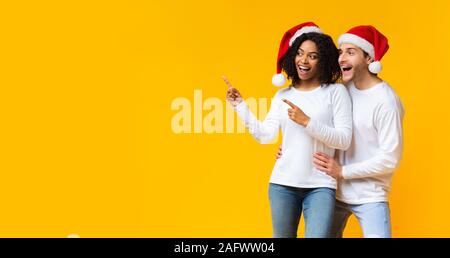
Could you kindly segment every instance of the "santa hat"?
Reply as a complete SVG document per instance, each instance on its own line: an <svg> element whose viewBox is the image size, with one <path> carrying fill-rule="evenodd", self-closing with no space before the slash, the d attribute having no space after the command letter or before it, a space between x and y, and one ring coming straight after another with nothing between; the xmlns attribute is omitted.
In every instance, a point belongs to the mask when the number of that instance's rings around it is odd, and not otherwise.
<svg viewBox="0 0 450 258"><path fill-rule="evenodd" d="M282 73L281 63L280 62L287 52L289 48L298 37L302 34L312 32L323 33L317 25L312 22L306 22L293 27L286 32L285 33L280 44L277 61L277 73L272 78L272 84L276 86L280 87L284 85L286 81L286 77Z"/></svg>
<svg viewBox="0 0 450 258"><path fill-rule="evenodd" d="M368 68L370 72L374 74L378 74L382 69L380 61L389 48L388 41L386 37L380 32L372 26L368 25L369 26L359 26L352 28L346 33L340 36L338 40L339 46L345 43L349 43L359 47L367 53L374 61L370 63Z"/></svg>

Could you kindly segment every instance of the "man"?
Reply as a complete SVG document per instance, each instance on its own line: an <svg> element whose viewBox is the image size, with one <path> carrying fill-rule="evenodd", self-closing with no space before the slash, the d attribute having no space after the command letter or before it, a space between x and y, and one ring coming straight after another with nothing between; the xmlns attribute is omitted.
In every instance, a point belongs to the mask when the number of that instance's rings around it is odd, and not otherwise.
<svg viewBox="0 0 450 258"><path fill-rule="evenodd" d="M362 228L364 237L391 237L390 210L389 212L388 196L391 186L391 178L401 158L403 146L402 125L404 110L400 99L389 85L376 75L382 70L380 60L389 48L387 38L372 26L357 26L340 36L338 41L340 52L339 61L343 74L343 81L347 84L353 104L353 136L351 146L342 156L342 166L338 160L321 153L314 153L314 160L315 168L339 180L334 220L331 233L333 237L341 237L349 216L353 213L357 218Z"/></svg>
<svg viewBox="0 0 450 258"><path fill-rule="evenodd" d="M340 36L338 41L340 51L339 62L343 75L343 81L347 85L353 104L353 138L349 149L341 154L340 161L323 153L315 153L313 162L316 169L338 179L334 220L330 237L342 237L347 221L352 213L356 216L362 228L364 237L391 237L391 228L388 198L393 172L398 165L401 158L403 145L402 128L402 123L404 111L400 99L389 85L376 75L382 70L380 60L389 48L387 38L372 26L357 26ZM278 155L281 156L281 147Z"/></svg>

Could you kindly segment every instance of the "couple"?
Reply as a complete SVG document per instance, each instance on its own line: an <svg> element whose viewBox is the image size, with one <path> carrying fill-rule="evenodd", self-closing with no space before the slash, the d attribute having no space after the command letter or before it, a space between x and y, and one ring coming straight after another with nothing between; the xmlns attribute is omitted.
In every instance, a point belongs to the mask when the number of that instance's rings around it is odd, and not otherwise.
<svg viewBox="0 0 450 258"><path fill-rule="evenodd" d="M338 38L339 49L337 49L331 37L323 33L315 23L307 22L293 27L284 34L279 49L277 64L277 74L271 79L274 85L281 86L286 82L282 70L293 83L288 87L280 90L273 97L270 110L262 123L252 114L239 91L223 76L224 81L228 85L227 98L254 138L261 143L270 143L276 136L280 128L283 134L282 143L270 178L269 193L274 237L296 237L301 214L305 214L305 237L342 237L349 216L354 213L362 228L364 237L391 237L391 230L388 198L394 169L398 166L402 153L402 121L404 112L400 99L389 85L377 76L381 69L380 60L389 48L387 38L372 26L356 26ZM335 82L342 79L346 86Z"/></svg>

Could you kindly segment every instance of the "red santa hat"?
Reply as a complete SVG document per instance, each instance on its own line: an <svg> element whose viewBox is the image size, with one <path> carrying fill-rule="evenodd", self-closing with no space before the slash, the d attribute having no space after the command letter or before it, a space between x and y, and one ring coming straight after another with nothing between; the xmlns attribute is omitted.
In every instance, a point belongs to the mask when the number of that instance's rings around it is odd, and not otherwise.
<svg viewBox="0 0 450 258"><path fill-rule="evenodd" d="M280 87L284 85L286 81L286 77L282 73L281 63L280 62L287 52L289 48L298 37L302 34L312 32L323 33L317 25L312 22L306 22L293 27L286 32L285 33L280 44L277 61L277 73L272 78L272 84L276 86Z"/></svg>
<svg viewBox="0 0 450 258"><path fill-rule="evenodd" d="M338 40L339 46L345 43L349 43L359 47L367 53L374 61L370 63L368 68L370 72L374 74L378 74L382 69L380 61L389 48L388 41L386 37L374 27L369 25L367 26L363 25L352 28L346 33L340 36Z"/></svg>

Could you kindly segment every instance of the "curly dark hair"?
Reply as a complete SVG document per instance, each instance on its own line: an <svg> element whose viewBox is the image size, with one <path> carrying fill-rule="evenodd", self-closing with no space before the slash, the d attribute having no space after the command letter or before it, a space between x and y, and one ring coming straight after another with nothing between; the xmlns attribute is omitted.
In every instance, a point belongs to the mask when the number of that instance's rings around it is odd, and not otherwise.
<svg viewBox="0 0 450 258"><path fill-rule="evenodd" d="M300 46L304 41L309 40L315 43L318 50L319 61L318 62L319 80L322 85L326 86L330 84L335 83L341 78L341 70L338 62L339 52L332 39L329 35L313 32L303 34L296 39L288 50L284 57L279 61L282 68L287 74L288 79L292 79L292 86L301 81L298 75L295 62L295 57Z"/></svg>

